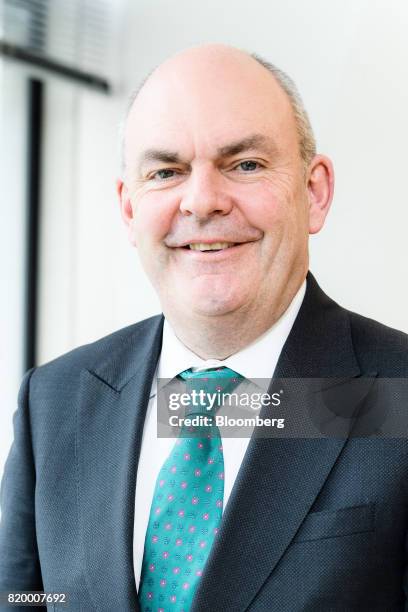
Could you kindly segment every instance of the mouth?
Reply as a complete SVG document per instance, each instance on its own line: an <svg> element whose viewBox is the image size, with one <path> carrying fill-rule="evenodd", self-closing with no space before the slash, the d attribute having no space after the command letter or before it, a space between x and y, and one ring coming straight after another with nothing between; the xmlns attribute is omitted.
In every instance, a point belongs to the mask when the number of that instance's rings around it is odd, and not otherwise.
<svg viewBox="0 0 408 612"><path fill-rule="evenodd" d="M216 252L228 249L234 247L239 243L231 242L224 242L218 241L220 242L204 243L198 242L190 243L181 247L184 249L202 252Z"/></svg>
<svg viewBox="0 0 408 612"><path fill-rule="evenodd" d="M210 261L214 262L239 257L256 242L252 240L253 241L241 242L214 241L212 242L194 242L179 246L174 248L174 250L185 255L189 259L199 262Z"/></svg>

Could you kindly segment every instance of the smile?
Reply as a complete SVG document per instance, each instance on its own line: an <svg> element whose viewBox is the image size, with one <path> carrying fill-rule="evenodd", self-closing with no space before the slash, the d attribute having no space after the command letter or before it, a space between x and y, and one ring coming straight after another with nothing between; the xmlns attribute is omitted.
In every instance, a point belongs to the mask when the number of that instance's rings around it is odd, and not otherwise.
<svg viewBox="0 0 408 612"><path fill-rule="evenodd" d="M215 251L224 250L232 247L236 245L236 243L230 242L216 242L212 243L190 243L183 248L188 248L192 250L204 252L202 251Z"/></svg>
<svg viewBox="0 0 408 612"><path fill-rule="evenodd" d="M192 260L199 262L209 261L216 262L239 257L257 241L250 241L237 243L231 242L195 243L190 243L180 247L176 247L175 250Z"/></svg>

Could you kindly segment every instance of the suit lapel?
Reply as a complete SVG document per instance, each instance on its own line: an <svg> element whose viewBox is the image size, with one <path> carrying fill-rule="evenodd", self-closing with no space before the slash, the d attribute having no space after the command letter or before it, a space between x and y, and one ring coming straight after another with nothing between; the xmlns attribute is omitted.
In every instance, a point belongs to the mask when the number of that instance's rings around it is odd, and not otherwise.
<svg viewBox="0 0 408 612"><path fill-rule="evenodd" d="M337 439L262 438L253 435L225 511L221 528L213 547L195 596L191 612L234 610L238 612L246 610L276 566L311 508L344 446L347 438ZM352 345L348 313L339 307L322 292L310 272L307 278L307 290L299 313L279 359L274 378L295 378L300 385L309 378L323 378L326 388L330 385L330 377L335 383L340 377L344 382L360 375L360 371ZM260 416L267 416L267 410L263 409Z"/></svg>
<svg viewBox="0 0 408 612"><path fill-rule="evenodd" d="M161 348L162 318L156 317L135 327L135 332L127 336L117 349L109 354L109 358L91 370L83 370L81 384L81 404L77 413L77 423L76 458L77 462L79 517L87 586L96 610L111 610L134 611L139 609L133 567L133 530L136 476L145 416L152 380Z"/></svg>

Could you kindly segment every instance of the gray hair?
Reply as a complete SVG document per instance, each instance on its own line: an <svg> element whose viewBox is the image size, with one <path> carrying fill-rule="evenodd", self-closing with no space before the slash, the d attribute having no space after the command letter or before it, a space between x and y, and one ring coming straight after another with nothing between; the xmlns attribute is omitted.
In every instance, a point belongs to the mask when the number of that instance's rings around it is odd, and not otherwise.
<svg viewBox="0 0 408 612"><path fill-rule="evenodd" d="M299 148L301 157L304 163L305 171L316 153L316 143L312 127L307 113L297 87L291 77L285 72L255 53L249 53L250 56L273 75L278 83L287 95L292 108L296 125L299 141ZM124 134L126 121L131 108L139 93L156 68L149 72L132 92L129 97L123 121L119 125L119 133L121 164L121 172L125 172L125 165L124 144L125 138Z"/></svg>
<svg viewBox="0 0 408 612"><path fill-rule="evenodd" d="M255 53L251 53L250 56L271 73L289 98L296 124L299 141L300 154L306 169L316 153L316 142L310 121L297 87L291 77L285 72Z"/></svg>

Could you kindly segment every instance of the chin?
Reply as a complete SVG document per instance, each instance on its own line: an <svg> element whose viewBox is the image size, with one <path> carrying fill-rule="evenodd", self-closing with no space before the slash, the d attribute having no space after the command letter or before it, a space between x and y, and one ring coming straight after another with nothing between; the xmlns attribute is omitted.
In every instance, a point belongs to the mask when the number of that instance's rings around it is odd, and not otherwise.
<svg viewBox="0 0 408 612"><path fill-rule="evenodd" d="M194 312L198 315L205 316L220 316L229 314L239 309L243 304L243 300L236 297L238 296L218 296L206 294L199 299L194 299L195 296L190 296L190 312Z"/></svg>
<svg viewBox="0 0 408 612"><path fill-rule="evenodd" d="M240 309L247 303L250 292L250 288L244 286L229 275L207 278L193 279L187 283L183 280L183 285L179 284L177 291L173 291L173 302L182 303L185 310L198 316L220 316L229 314ZM177 294L178 300L174 299ZM183 296L182 300L179 299Z"/></svg>

